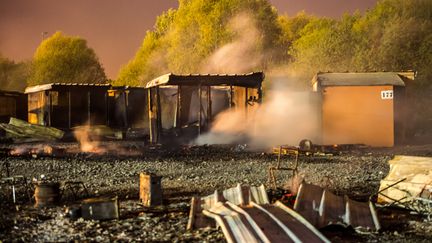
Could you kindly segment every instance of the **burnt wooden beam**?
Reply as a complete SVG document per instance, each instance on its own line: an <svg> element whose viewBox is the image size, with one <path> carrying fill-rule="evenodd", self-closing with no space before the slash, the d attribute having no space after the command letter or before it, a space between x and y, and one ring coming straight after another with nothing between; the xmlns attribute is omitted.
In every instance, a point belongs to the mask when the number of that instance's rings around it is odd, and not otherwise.
<svg viewBox="0 0 432 243"><path fill-rule="evenodd" d="M158 86L156 89L156 116L157 132L156 134L157 138L157 142L159 142L161 137L162 127L162 117L161 106L160 93L160 89Z"/></svg>
<svg viewBox="0 0 432 243"><path fill-rule="evenodd" d="M201 84L199 84L198 89L199 108L198 115L198 134L201 134L202 117L202 88Z"/></svg>
<svg viewBox="0 0 432 243"><path fill-rule="evenodd" d="M211 86L207 86L207 123L207 127L209 127L212 119L212 107L211 90Z"/></svg>
<svg viewBox="0 0 432 243"><path fill-rule="evenodd" d="M67 92L68 96L68 128L70 129L72 127L71 116L71 92L69 91Z"/></svg>
<svg viewBox="0 0 432 243"><path fill-rule="evenodd" d="M88 125L91 125L91 94L89 90L87 93L87 109L88 115L87 113L88 117Z"/></svg>

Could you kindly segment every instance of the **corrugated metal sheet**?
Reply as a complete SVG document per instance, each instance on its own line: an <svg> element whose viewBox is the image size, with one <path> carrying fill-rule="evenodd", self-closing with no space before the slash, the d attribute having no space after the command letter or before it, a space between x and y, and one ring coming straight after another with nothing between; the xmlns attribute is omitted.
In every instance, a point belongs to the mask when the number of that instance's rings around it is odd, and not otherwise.
<svg viewBox="0 0 432 243"><path fill-rule="evenodd" d="M215 219L217 223L221 228L228 242L330 242L317 230L308 222L298 214L279 202L273 205L259 205L253 202L248 206L238 206L229 202L223 203L219 202L210 209L202 211L204 214Z"/></svg>
<svg viewBox="0 0 432 243"><path fill-rule="evenodd" d="M243 186L239 184L236 187L230 188L222 192L216 191L212 194L208 196L200 198L196 197L192 199L189 220L187 228L189 229L196 228L200 228L209 226L213 223L201 214L203 210L207 210L211 208L220 202L227 202L227 201L236 205L248 205L252 202L259 204L270 204L264 185L257 187Z"/></svg>
<svg viewBox="0 0 432 243"><path fill-rule="evenodd" d="M255 73L241 74L193 74L179 75L170 73L161 76L150 81L146 84L146 88L156 87L162 85L199 85L199 84L207 86L239 86L243 87L256 88L260 87L264 79L264 74L261 72L253 72Z"/></svg>
<svg viewBox="0 0 432 243"><path fill-rule="evenodd" d="M25 93L32 93L42 91L49 90L60 87L104 87L106 88L111 87L111 84L93 83L52 83L48 84L38 85L25 88Z"/></svg>
<svg viewBox="0 0 432 243"><path fill-rule="evenodd" d="M375 211L374 206L371 202L357 202L350 199L346 196L343 197L337 196L329 191L318 186L303 183L300 187L298 193L294 207L294 209L313 225L318 228L324 227L328 225L337 224L346 226L350 225L358 230L372 230L376 231L380 229L380 225Z"/></svg>
<svg viewBox="0 0 432 243"><path fill-rule="evenodd" d="M319 73L313 78L313 83L318 83L319 86L377 86L386 85L401 86L405 86L405 84L401 77L397 73L393 72L373 72L369 73Z"/></svg>

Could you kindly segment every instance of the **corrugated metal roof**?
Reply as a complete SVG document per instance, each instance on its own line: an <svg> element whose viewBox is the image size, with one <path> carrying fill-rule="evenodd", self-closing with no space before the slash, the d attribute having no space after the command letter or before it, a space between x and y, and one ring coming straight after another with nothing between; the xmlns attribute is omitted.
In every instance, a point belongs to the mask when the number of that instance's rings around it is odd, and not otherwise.
<svg viewBox="0 0 432 243"><path fill-rule="evenodd" d="M372 72L368 73L320 73L316 74L313 80L313 83L317 83L321 86L377 86L386 85L401 86L405 86L404 82L398 73L392 72Z"/></svg>
<svg viewBox="0 0 432 243"><path fill-rule="evenodd" d="M207 86L238 86L243 87L256 88L260 87L264 79L264 72L253 72L255 73L241 74L191 74L179 75L170 73L161 76L150 81L146 84L146 88L156 87L162 85L199 85L199 84Z"/></svg>
<svg viewBox="0 0 432 243"><path fill-rule="evenodd" d="M12 91L0 90L0 95L5 96L18 96L23 95L23 93L16 91Z"/></svg>
<svg viewBox="0 0 432 243"><path fill-rule="evenodd" d="M294 209L313 225L319 228L334 224L349 225L359 230L372 230L377 231L381 228L373 204L370 202L357 202L350 199L346 196L343 197L335 195L329 191L318 186L304 183L300 186L294 207Z"/></svg>
<svg viewBox="0 0 432 243"><path fill-rule="evenodd" d="M202 212L209 217L213 218L221 228L228 242L331 242L300 215L279 202L273 205L259 205L252 202L247 206L238 206L229 202L223 203L219 202L208 210Z"/></svg>
<svg viewBox="0 0 432 243"><path fill-rule="evenodd" d="M42 91L49 90L53 89L57 87L105 87L103 88L111 87L111 84L88 83L48 83L50 84L45 84L28 87L25 89L25 93L30 93Z"/></svg>

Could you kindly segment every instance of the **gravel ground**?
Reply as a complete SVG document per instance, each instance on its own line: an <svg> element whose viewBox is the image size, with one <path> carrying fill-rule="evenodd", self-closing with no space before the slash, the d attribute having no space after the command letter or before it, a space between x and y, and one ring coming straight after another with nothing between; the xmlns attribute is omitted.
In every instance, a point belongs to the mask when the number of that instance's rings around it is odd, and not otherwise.
<svg viewBox="0 0 432 243"><path fill-rule="evenodd" d="M221 230L211 228L186 232L190 198L194 195L208 195L216 189L222 190L234 186L238 183L253 185L267 184L268 167L275 164L276 156L266 153L248 152L242 147L202 146L169 151L162 149L145 150L142 155L133 157L83 154L59 157L2 157L0 163L9 162L11 175L23 175L29 178L37 178L41 175L60 181L74 180L83 181L88 188L92 196L117 195L120 200L120 219L108 221L96 221L72 220L65 216L65 208L75 203L68 194L64 195L61 206L44 209L35 209L31 203L25 201L22 190L17 192L22 203L16 206L10 204L10 192L3 186L1 195L0 238L3 242L18 241L125 241L224 241ZM346 194L356 200L365 200L378 190L380 180L388 173L388 161L394 154L431 155L432 146L415 146L390 149L355 151L336 156L325 155L321 156L301 157L299 170L305 181L325 187L338 194ZM381 213L383 228L381 233L364 235L351 230L327 229L323 232L333 241L420 241L431 242L432 224L421 217L404 212L384 211ZM163 176L162 183L164 191L164 206L153 208L145 208L138 203L139 172L150 172ZM281 186L291 176L287 173L282 172L277 175Z"/></svg>

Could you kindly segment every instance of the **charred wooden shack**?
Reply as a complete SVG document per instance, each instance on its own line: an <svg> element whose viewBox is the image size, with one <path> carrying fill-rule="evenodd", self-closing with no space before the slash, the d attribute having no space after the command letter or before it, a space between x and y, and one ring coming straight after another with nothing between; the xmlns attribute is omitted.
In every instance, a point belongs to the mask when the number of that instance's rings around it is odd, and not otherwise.
<svg viewBox="0 0 432 243"><path fill-rule="evenodd" d="M108 111L107 92L111 85L107 84L84 84L62 83L52 83L25 88L25 92L28 96L28 121L33 124L45 125L63 129L69 129L75 126L88 125L108 125Z"/></svg>
<svg viewBox="0 0 432 243"><path fill-rule="evenodd" d="M11 91L0 91L0 123L8 123L11 117L14 117L23 120L27 120L27 96L23 93Z"/></svg>
<svg viewBox="0 0 432 243"><path fill-rule="evenodd" d="M220 112L227 109L241 109L247 112L255 102L261 102L262 96L262 92L261 85L264 79L264 74L260 72L245 74L193 74L185 75L167 74L159 77L147 83L146 87L148 94L148 111L150 135L150 142L154 143L172 141L176 136L182 143L210 129L214 116Z"/></svg>
<svg viewBox="0 0 432 243"><path fill-rule="evenodd" d="M109 111L108 109L109 117L109 126L113 128L124 129L122 130L131 129L141 129L148 131L147 92L146 88L140 87L118 86L116 87L112 87L108 92L108 101Z"/></svg>
<svg viewBox="0 0 432 243"><path fill-rule="evenodd" d="M406 124L407 110L405 100L405 84L414 78L414 72L401 73L391 72L372 72L370 73L318 73L313 80L313 89L320 94L321 98L320 115L321 113L321 144L364 144L372 146L389 147L404 141Z"/></svg>

